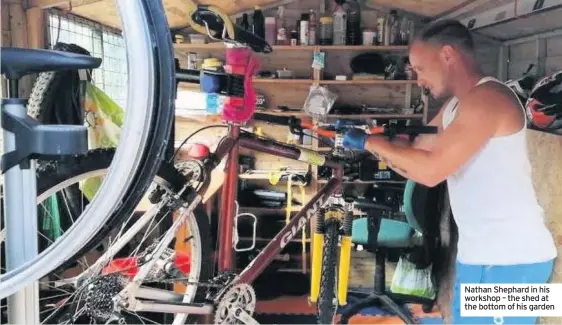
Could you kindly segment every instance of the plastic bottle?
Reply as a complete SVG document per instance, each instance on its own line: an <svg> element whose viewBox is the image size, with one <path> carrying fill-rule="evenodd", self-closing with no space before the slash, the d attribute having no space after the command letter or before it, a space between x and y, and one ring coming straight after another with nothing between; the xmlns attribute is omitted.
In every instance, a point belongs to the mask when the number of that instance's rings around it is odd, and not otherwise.
<svg viewBox="0 0 562 325"><path fill-rule="evenodd" d="M394 17L395 17L391 27L390 38L390 45L400 45L400 29L401 21L397 15L396 16L396 11L394 11Z"/></svg>
<svg viewBox="0 0 562 325"><path fill-rule="evenodd" d="M300 31L299 29L300 35L300 45L308 45L309 37L309 23L308 18L309 20L309 14L305 13L301 15L300 26Z"/></svg>
<svg viewBox="0 0 562 325"><path fill-rule="evenodd" d="M264 39L265 39L265 18L259 6L255 6L255 9L253 15L253 30L252 30L254 34Z"/></svg>
<svg viewBox="0 0 562 325"><path fill-rule="evenodd" d="M322 45L332 45L333 43L333 18L328 16L325 16L320 18L319 32L319 44Z"/></svg>
<svg viewBox="0 0 562 325"><path fill-rule="evenodd" d="M316 38L317 32L316 34L317 26L317 20L316 15L313 9L310 9L309 14L309 30L308 34L309 38L308 43L310 45L316 45Z"/></svg>
<svg viewBox="0 0 562 325"><path fill-rule="evenodd" d="M278 8L277 17L277 29L276 44L281 45L288 45L290 42L290 36L285 23L284 12L285 9L283 5Z"/></svg>
<svg viewBox="0 0 562 325"><path fill-rule="evenodd" d="M392 27L395 23L397 19L397 14L396 10L391 10L389 14L387 16L385 20L384 33L384 45L387 46L392 45L391 38L392 40Z"/></svg>
<svg viewBox="0 0 562 325"><path fill-rule="evenodd" d="M265 39L269 45L275 45L276 40L277 36L277 30L276 18L274 17L266 17L265 20Z"/></svg>
<svg viewBox="0 0 562 325"><path fill-rule="evenodd" d="M359 3L355 0L348 0L346 3L347 7L346 14L347 14L346 25L346 45L359 45L362 43L361 20L361 9Z"/></svg>
<svg viewBox="0 0 562 325"><path fill-rule="evenodd" d="M346 45L346 19L347 21L346 13L342 7L337 3L333 15L334 20L333 23L333 45Z"/></svg>

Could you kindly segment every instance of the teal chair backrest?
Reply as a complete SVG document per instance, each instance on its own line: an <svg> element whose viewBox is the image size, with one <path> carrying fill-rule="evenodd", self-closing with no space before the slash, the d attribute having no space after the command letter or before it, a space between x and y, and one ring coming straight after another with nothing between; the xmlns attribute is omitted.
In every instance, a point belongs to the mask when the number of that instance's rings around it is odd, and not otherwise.
<svg viewBox="0 0 562 325"><path fill-rule="evenodd" d="M423 234L424 232L422 228L423 220L420 219L426 216L419 204L425 203L427 194L421 192L427 192L422 190L422 187L417 183L411 180L407 180L405 187L403 198L403 209L410 227Z"/></svg>

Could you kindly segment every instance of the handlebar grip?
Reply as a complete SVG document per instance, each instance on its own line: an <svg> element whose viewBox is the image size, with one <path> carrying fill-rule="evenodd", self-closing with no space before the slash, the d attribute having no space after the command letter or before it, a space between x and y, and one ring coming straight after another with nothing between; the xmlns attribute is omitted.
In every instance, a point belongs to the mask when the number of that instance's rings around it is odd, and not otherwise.
<svg viewBox="0 0 562 325"><path fill-rule="evenodd" d="M176 80L180 82L185 82L199 84L200 82L201 77L200 76L201 72L199 70L183 69L176 68Z"/></svg>

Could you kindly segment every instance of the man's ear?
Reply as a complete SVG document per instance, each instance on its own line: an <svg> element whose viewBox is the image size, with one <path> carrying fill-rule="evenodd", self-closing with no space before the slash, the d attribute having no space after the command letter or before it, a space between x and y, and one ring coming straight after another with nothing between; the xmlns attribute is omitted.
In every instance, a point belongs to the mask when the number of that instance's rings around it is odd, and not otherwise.
<svg viewBox="0 0 562 325"><path fill-rule="evenodd" d="M441 60L447 64L453 63L452 62L452 61L454 54L454 48L449 45L444 45L441 49L440 54Z"/></svg>

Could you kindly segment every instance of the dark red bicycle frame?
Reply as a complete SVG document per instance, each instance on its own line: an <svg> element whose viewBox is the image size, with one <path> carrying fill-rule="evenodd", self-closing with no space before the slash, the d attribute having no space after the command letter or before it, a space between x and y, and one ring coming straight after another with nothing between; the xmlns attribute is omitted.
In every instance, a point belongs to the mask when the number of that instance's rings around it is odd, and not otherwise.
<svg viewBox="0 0 562 325"><path fill-rule="evenodd" d="M215 152L216 157L219 162L225 155L229 155L226 166L226 178L223 185L220 206L218 226L218 266L219 272L231 272L234 266L233 232L235 213L234 207L238 192L239 168L238 162L239 146L256 151L295 160L305 161L311 164L326 166L332 168L332 179L324 186L320 190L263 249L259 255L241 272L235 282L251 283L265 269L299 231L308 223L318 209L323 206L327 199L341 188L343 176L343 169L340 163L326 158L316 152L258 137L250 133L240 132L240 125L230 125L228 134L218 146Z"/></svg>

